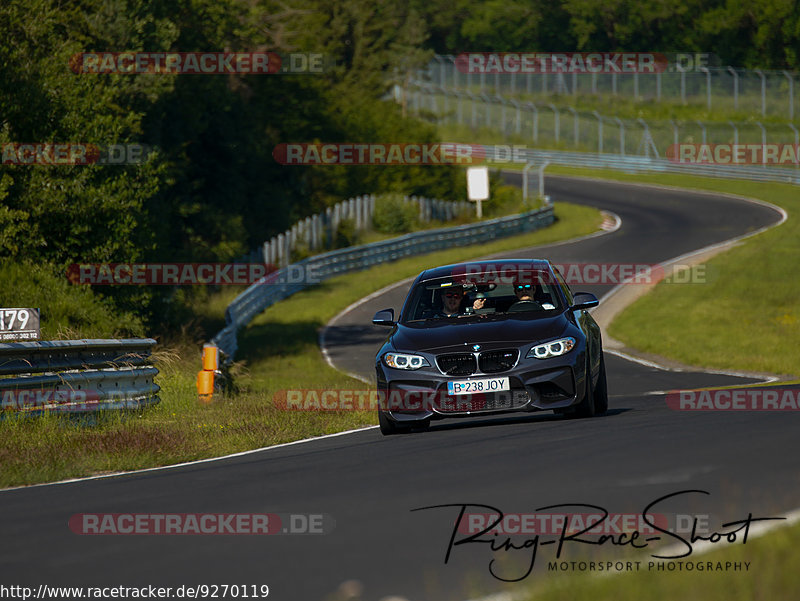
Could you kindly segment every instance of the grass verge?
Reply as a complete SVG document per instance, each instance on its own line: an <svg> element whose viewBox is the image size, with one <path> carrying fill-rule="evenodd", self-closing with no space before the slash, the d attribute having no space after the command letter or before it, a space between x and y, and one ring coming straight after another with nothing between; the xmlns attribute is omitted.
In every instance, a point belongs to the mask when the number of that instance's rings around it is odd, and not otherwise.
<svg viewBox="0 0 800 601"><path fill-rule="evenodd" d="M800 335L800 279L792 276L800 259L800 222L793 218L800 210L800 192L797 186L786 184L721 180L692 176L634 175L601 170L581 170L558 167L548 169L547 173L592 176L615 180L658 184L735 194L763 200L782 207L790 215L785 223L744 241L741 245L708 260L706 272L711 275L704 284L671 285L663 282L622 312L610 325L609 334L629 346L639 350L664 356L688 364L702 367L788 374L796 373L800 364L800 348L796 343ZM757 340L758 352L751 350Z"/></svg>
<svg viewBox="0 0 800 601"><path fill-rule="evenodd" d="M591 599L595 601L672 601L677 598L686 601L750 601L756 599L793 599L800 588L800 573L794 567L800 557L795 542L800 533L800 524L770 533L766 536L750 540L744 545L736 543L706 554L687 557L683 561L707 563L742 563L742 571L677 571L647 570L650 556L633 558L642 560L641 571L627 573L611 574L607 577L596 577L592 574L572 571L548 579L532 589L528 599L539 601L571 601L577 599ZM744 562L749 562L749 569L744 571Z"/></svg>
<svg viewBox="0 0 800 601"><path fill-rule="evenodd" d="M576 237L596 231L601 220L598 210L562 203L556 204L557 223L546 229L477 246L456 248L385 264L369 270L340 276L297 294L262 313L241 335L240 349L247 362L235 365L241 391L218 399L209 404L198 404L194 380L199 367L199 345L162 351L157 358L162 403L142 413L102 415L96 418L56 417L0 419L0 486L6 487L164 465L211 457L373 424L378 420L373 413L359 412L322 413L281 411L274 406L271 394L282 389L363 388L363 384L327 366L317 346L318 330L343 308L367 294L393 282L416 274L426 267ZM209 306L222 310L224 303L212 300ZM216 311L206 309L202 317L211 319ZM223 290L221 296L230 296L233 291Z"/></svg>

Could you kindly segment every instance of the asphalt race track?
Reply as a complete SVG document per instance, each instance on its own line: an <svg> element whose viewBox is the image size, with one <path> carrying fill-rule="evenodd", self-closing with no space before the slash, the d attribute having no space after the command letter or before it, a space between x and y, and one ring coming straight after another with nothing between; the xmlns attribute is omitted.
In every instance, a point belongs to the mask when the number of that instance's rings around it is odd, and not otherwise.
<svg viewBox="0 0 800 601"><path fill-rule="evenodd" d="M525 573L530 551L493 552L484 544L455 546L446 566L444 562L458 507L411 511L416 508L447 504L484 504L509 512L531 512L546 505L581 503L605 507L610 512L640 513L650 501L679 490L698 489L711 493L681 496L659 506L662 513L710 514L712 526L753 516L776 516L800 506L798 415L788 412L678 412L667 408L663 396L648 392L754 381L725 375L658 370L606 354L611 408L604 418L569 421L547 414L435 422L428 432L383 438L377 428L212 462L112 478L0 492L0 566L8 583L100 586L133 585L268 584L270 599L310 601L329 599L343 582L357 579L363 588L362 600L374 601L393 595L412 600L462 600L510 587L489 575L490 560L511 554L513 562L494 564L495 571L511 579ZM623 219L619 231L573 243L509 253L517 257L542 256L558 261L656 263L779 221L773 209L730 198L586 180L549 177L546 191L556 200L587 204L612 211ZM212 536L76 535L67 527L71 515L81 513L187 513L191 512L328 514L336 523L329 535L261 536L224 535ZM372 378L374 353L387 331L369 324L375 310L399 306L408 286L401 286L354 308L329 328L326 339L330 357L339 368ZM531 580L550 577L544 566L555 557L555 546L542 546ZM617 560L631 551L607 546L593 550L596 558ZM590 552L584 545L567 545L561 559L573 560ZM584 286L601 297L611 286ZM649 549L638 549L635 559L650 560Z"/></svg>

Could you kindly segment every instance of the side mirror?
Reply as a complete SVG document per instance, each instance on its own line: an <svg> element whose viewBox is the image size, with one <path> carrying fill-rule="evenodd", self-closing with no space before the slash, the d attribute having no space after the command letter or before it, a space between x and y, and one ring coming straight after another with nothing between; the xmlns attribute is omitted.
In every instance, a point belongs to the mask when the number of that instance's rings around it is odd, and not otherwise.
<svg viewBox="0 0 800 601"><path fill-rule="evenodd" d="M374 325L389 326L394 326L396 322L394 320L394 310L390 308L391 309L385 309L377 312L373 318L372 322Z"/></svg>
<svg viewBox="0 0 800 601"><path fill-rule="evenodd" d="M573 296L573 303L571 307L572 310L579 310L592 308L598 306L599 301L595 295L591 293L579 292Z"/></svg>

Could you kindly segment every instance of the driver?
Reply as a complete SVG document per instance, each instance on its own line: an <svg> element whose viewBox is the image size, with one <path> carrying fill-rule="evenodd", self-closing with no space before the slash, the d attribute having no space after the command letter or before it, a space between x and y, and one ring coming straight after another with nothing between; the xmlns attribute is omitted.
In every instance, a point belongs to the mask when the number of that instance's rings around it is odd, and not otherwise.
<svg viewBox="0 0 800 601"><path fill-rule="evenodd" d="M471 310L461 311L461 305L464 298L464 292L462 286L455 286L451 288L443 288L442 293L443 309L439 312L441 316L450 317L458 316L463 313L471 313ZM472 310L482 309L485 306L486 298L476 298L472 305Z"/></svg>
<svg viewBox="0 0 800 601"><path fill-rule="evenodd" d="M540 303L534 300L535 285L533 284L516 281L513 286L516 295L518 300L508 308L509 311L524 311L541 310L542 306Z"/></svg>

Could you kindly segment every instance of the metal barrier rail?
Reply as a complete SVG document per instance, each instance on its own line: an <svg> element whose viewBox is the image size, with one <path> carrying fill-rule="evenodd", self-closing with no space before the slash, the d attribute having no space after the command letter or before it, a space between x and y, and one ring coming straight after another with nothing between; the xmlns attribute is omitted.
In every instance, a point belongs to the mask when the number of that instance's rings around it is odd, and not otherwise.
<svg viewBox="0 0 800 601"><path fill-rule="evenodd" d="M691 164L682 164L663 159L640 156L625 156L610 154L598 154L526 149L520 149L520 156L524 157L527 163L540 164L546 163L579 167L612 169L633 172L656 172L675 173L722 178L800 184L800 172L794 169L775 167L737 166ZM486 146L488 152L495 152L495 146Z"/></svg>
<svg viewBox="0 0 800 601"><path fill-rule="evenodd" d="M231 302L226 311L226 326L210 341L226 355L225 363L230 364L237 349L237 329L245 326L257 315L273 304L288 297L312 284L317 283L334 276L409 256L423 254L442 249L479 243L539 229L553 223L554 219L553 210L551 206L517 215L489 220L480 223L416 232L389 240L337 250L308 258L272 273L253 284Z"/></svg>
<svg viewBox="0 0 800 601"><path fill-rule="evenodd" d="M160 387L153 381L159 370L149 364L152 348L157 342L153 339L113 339L109 340L76 340L8 343L0 344L0 374L13 376L0 378L0 410L18 410L34 413L50 410L77 412L139 408L158 403Z"/></svg>

